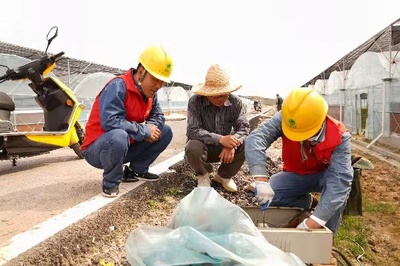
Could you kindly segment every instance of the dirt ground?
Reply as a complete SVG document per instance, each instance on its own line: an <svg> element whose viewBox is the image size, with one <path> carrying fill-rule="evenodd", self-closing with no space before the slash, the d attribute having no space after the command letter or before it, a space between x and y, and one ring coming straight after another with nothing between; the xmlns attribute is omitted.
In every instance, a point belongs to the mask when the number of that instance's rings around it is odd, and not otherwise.
<svg viewBox="0 0 400 266"><path fill-rule="evenodd" d="M400 196L399 192L400 184L400 169L368 153L358 150L353 151L370 160L375 168L371 170L363 170L361 184L362 186L363 200L375 206L387 206L388 212L386 208L368 210L363 212L362 220L368 225L370 235L368 245L372 256L367 256L363 263L365 265L400 265Z"/></svg>
<svg viewBox="0 0 400 266"><path fill-rule="evenodd" d="M93 214L69 227L12 260L5 265L128 265L126 254L125 245L129 233L139 226L144 224L156 226L162 226L166 225L180 199L189 194L197 184L191 177L191 170L184 162L180 162L171 167L172 171L163 174L158 182L148 182L121 197ZM400 218L399 203L400 169L393 166L369 153L354 149L354 153L364 156L372 162L375 168L371 170L365 170L362 175L362 185L364 198L370 201L394 205L396 211L389 214L381 213L374 211L364 211L362 218L370 229L369 254L363 257L363 265L400 265ZM253 193L245 191L245 187L251 182L246 164L235 178L238 185L239 193L231 193L223 191L218 185L213 184L214 188L223 196L230 201L241 206L255 206L255 201ZM280 169L280 145L278 141L270 150L268 156L272 159L271 163L267 166L272 174ZM182 143L174 144L165 156L171 156L182 150ZM350 258L356 264L356 258ZM180 141L186 139L181 135Z"/></svg>

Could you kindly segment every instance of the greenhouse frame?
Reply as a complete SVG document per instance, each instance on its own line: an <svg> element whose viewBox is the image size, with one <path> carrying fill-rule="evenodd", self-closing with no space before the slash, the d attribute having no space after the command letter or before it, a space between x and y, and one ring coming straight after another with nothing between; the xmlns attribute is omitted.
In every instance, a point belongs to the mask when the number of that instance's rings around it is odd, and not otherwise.
<svg viewBox="0 0 400 266"><path fill-rule="evenodd" d="M329 106L328 114L344 123L351 133L362 137L370 141L367 148L377 142L392 146L400 149L400 70L399 66L400 60L400 18L386 27L355 49L303 85L302 87L311 87L323 95Z"/></svg>

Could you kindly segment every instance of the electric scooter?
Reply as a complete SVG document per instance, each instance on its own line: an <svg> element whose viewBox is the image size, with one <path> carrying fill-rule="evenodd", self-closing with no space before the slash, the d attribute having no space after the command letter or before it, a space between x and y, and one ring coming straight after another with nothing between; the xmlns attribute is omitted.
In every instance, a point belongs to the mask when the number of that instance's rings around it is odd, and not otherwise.
<svg viewBox="0 0 400 266"><path fill-rule="evenodd" d="M44 122L42 131L18 131L15 125L10 120L11 112L15 111L15 104L11 97L4 92L0 92L0 160L10 160L15 167L18 158L25 157L30 157L47 153L53 150L65 147L70 147L77 155L81 160L83 157L80 147L83 141L84 135L84 127L78 122L78 118L83 108L83 104L79 103L71 89L69 88L57 78L52 76L46 77L51 71L55 67L55 63L64 55L64 51L50 56L47 53L50 43L58 36L58 27L52 27L48 33L46 38L48 43L44 55L40 58L14 69L1 65L0 66L7 68L6 73L0 76L0 83L10 80L15 81L27 79L30 81L29 85L36 95L35 100L39 106L43 109L44 118Z"/></svg>

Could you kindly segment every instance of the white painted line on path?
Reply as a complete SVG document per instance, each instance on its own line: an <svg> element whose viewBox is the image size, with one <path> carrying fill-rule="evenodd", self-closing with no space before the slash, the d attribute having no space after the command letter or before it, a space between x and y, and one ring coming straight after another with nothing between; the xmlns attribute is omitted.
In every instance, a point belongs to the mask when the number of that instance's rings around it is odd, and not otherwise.
<svg viewBox="0 0 400 266"><path fill-rule="evenodd" d="M7 246L0 248L0 266L14 258L50 237L74 223L119 198L107 198L99 194L86 201L81 203L46 221L36 225L31 230L18 234L11 238L11 243ZM160 174L167 171L170 166L182 160L184 156L184 152L183 151L178 154L150 168L149 171L153 173ZM120 192L119 196L123 195L146 182L144 181L137 181L139 182L127 183L120 183Z"/></svg>

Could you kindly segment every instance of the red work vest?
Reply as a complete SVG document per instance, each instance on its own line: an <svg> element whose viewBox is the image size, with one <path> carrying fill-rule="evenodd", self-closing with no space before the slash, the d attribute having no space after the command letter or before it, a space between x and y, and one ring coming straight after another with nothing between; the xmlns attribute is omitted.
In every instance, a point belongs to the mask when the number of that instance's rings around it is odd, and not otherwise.
<svg viewBox="0 0 400 266"><path fill-rule="evenodd" d="M310 148L310 144L308 140L304 141L303 148L308 159L303 162L301 152L301 142L293 141L282 135L282 149L283 171L293 172L302 175L316 173L326 169L329 165L332 153L337 146L341 143L341 137L343 133L347 131L347 130L343 124L329 116L327 116L326 123L325 140Z"/></svg>
<svg viewBox="0 0 400 266"><path fill-rule="evenodd" d="M126 88L126 97L124 102L124 106L126 111L125 118L127 121L140 123L144 122L149 115L152 108L153 99L150 97L145 105L143 98L135 84L133 79L132 68L124 74L113 78L122 78L125 84ZM84 150L101 135L105 132L101 126L100 120L99 101L99 97L100 93L96 97L95 101L92 107L91 112L86 126L85 133L85 137L81 149ZM105 87L110 83L108 82ZM133 142L132 138L130 142Z"/></svg>

